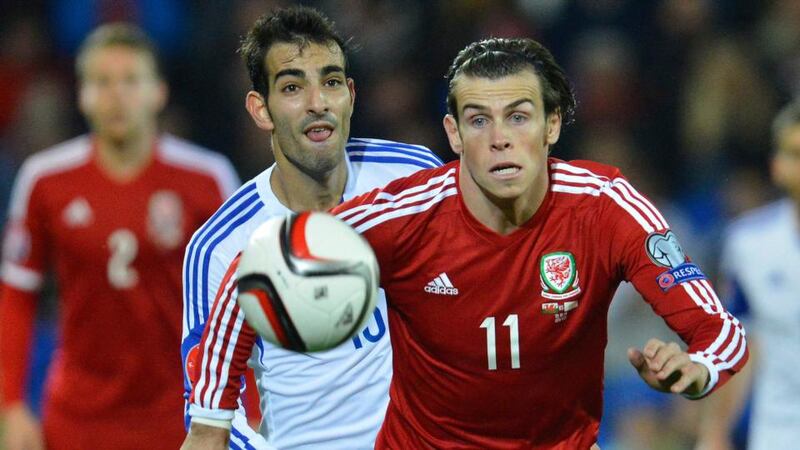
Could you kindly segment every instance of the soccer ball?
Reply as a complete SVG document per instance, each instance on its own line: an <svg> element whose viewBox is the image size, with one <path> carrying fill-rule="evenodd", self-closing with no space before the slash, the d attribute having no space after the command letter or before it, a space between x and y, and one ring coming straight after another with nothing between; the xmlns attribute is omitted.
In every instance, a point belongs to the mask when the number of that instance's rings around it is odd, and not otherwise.
<svg viewBox="0 0 800 450"><path fill-rule="evenodd" d="M263 338L276 345L299 352L309 352L326 350L337 346L364 328L376 305L378 293L379 271L376 258L367 241L348 225L331 215L323 212L304 212L270 219L255 230L241 255L238 268L238 303L251 327Z"/></svg>

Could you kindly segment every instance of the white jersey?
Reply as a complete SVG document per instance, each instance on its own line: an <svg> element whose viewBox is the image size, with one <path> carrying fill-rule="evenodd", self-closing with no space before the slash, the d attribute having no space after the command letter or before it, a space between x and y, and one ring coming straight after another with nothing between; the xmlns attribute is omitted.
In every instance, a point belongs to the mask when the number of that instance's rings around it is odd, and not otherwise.
<svg viewBox="0 0 800 450"><path fill-rule="evenodd" d="M757 342L756 367L754 378L753 405L748 446L749 450L764 450L797 448L800 438L800 225L798 221L798 211L791 201L783 200L761 208L738 220L731 226L723 254L722 268L731 288L729 297L730 311L748 323L748 331Z"/></svg>
<svg viewBox="0 0 800 450"><path fill-rule="evenodd" d="M292 448L361 449L372 448L388 403L388 390L392 372L392 353L388 336L386 300L381 289L378 305L367 327L352 339L329 351L305 355L282 349L258 338L248 364L254 368L261 401L262 421L259 434L248 427L242 407L235 411L220 406L230 404L231 393L224 390L232 357L232 334L238 333L241 322L232 319L225 324L215 318L214 301L226 272L232 262L245 246L252 232L269 218L290 212L278 200L270 188L272 166L241 187L193 237L187 249L184 266L184 319L182 353L186 372L187 354L200 343L206 321L214 322L203 341L204 353L194 388L194 400L188 407L187 426L191 417L233 420L231 443L232 449L273 448L287 449ZM425 147L382 140L353 138L346 145L348 176L343 198L345 200L422 169L440 166L442 161ZM192 388L185 372L186 399Z"/></svg>

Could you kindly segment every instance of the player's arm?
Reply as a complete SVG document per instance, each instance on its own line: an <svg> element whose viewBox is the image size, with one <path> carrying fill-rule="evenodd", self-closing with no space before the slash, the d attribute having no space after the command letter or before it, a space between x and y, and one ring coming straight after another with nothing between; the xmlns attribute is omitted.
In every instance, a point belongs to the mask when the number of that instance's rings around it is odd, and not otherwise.
<svg viewBox="0 0 800 450"><path fill-rule="evenodd" d="M42 282L48 245L46 226L49 217L44 208L29 164L25 164L20 172L12 192L10 216L3 240L3 258L0 267L2 282L0 293L0 397L5 424L3 441L7 450L28 449L44 449L44 444L40 425L26 401L28 373L37 303Z"/></svg>
<svg viewBox="0 0 800 450"><path fill-rule="evenodd" d="M222 278L213 284L218 286L214 301L206 313L196 299L189 299L185 304L192 302L192 308L186 308L186 313L196 312L192 329L185 338L183 344L185 379L187 390L187 412L186 421L189 431L183 448L227 448L227 441L233 432L240 444L255 444L266 445L262 437L249 428L243 413L237 409L242 380L255 340L255 333L246 323L236 301L236 273L238 257L224 270ZM209 266L212 272L220 271L221 262L217 261ZM187 263L184 268L188 275L198 273L190 268L191 263ZM208 447L213 441L223 447ZM188 278L191 283L195 275ZM200 317L207 319L201 322Z"/></svg>
<svg viewBox="0 0 800 450"><path fill-rule="evenodd" d="M0 366L2 370L0 377L2 381L3 418L5 423L4 448L11 450L34 449L45 449L40 425L25 399L34 322L38 294L22 291L10 286L3 286L0 298Z"/></svg>
<svg viewBox="0 0 800 450"><path fill-rule="evenodd" d="M750 354L750 362L731 380L714 395L703 400L701 407L701 416L698 424L696 450L734 450L732 438L734 427L741 416L752 384L753 374L755 370L754 363L757 363L759 352L757 343L750 332L748 339L748 347ZM749 314L749 303L740 284L736 272L740 256L735 254L734 241L728 238L725 248L721 257L722 265L721 271L726 279L724 292L725 304L730 312L741 318L746 318Z"/></svg>
<svg viewBox="0 0 800 450"><path fill-rule="evenodd" d="M209 450L228 449L230 442L230 429L223 427L203 424L198 422L192 422L189 431L185 440L181 447L181 450Z"/></svg>
<svg viewBox="0 0 800 450"><path fill-rule="evenodd" d="M711 284L702 272L684 253L675 235L660 212L622 177L618 176L611 179L605 189L609 206L604 215L610 239L611 270L616 271L622 279L629 280L667 324L688 346L687 350L680 344L651 340L641 349L633 348L629 350L629 360L646 383L657 390L682 394L693 399L702 397L723 384L744 365L748 357L744 331L739 321L723 308Z"/></svg>
<svg viewBox="0 0 800 450"><path fill-rule="evenodd" d="M702 400L701 413L697 435L696 450L731 450L735 448L732 439L734 427L741 416L752 384L754 368L754 363L757 359L759 352L757 343L751 335L748 339L748 348L750 352L750 362L743 367L738 374L712 396Z"/></svg>

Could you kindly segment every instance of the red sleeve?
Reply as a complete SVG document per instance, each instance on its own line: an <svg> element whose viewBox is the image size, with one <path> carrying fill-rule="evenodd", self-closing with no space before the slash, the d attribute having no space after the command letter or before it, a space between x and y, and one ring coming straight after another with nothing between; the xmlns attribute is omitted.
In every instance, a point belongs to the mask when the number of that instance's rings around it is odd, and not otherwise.
<svg viewBox="0 0 800 450"><path fill-rule="evenodd" d="M2 252L2 282L25 292L38 292L41 286L48 259L48 250L51 246L48 231L52 217L47 208L41 184L30 180L33 176L23 167L12 192L10 208L10 216L4 232Z"/></svg>
<svg viewBox="0 0 800 450"><path fill-rule="evenodd" d="M20 401L24 401L28 377L29 359L38 295L18 290L8 286L2 286L0 296L0 390L0 399L4 405L8 406Z"/></svg>
<svg viewBox="0 0 800 450"><path fill-rule="evenodd" d="M747 362L748 354L743 327L738 320L724 309L708 279L684 252L675 233L671 231L663 216L650 201L640 194L623 177L619 176L610 180L607 190L609 205L607 217L611 234L611 265L618 273L620 278L630 281L658 315L688 344L688 353L693 361L704 364L709 370L711 378L704 395L721 386Z"/></svg>
<svg viewBox="0 0 800 450"><path fill-rule="evenodd" d="M42 198L42 189L29 165L22 168L12 191L9 222L4 232L1 269L3 286L0 295L0 386L0 397L8 404L25 400L28 366L37 301L46 265L49 240L47 229L50 217L46 210L46 203Z"/></svg>
<svg viewBox="0 0 800 450"><path fill-rule="evenodd" d="M237 286L235 274L238 267L239 256L232 262L221 283L198 347L197 359L200 363L194 380L190 403L206 410L236 410L243 376L256 339L256 333L244 320L244 315L236 302Z"/></svg>
<svg viewBox="0 0 800 450"><path fill-rule="evenodd" d="M331 213L351 226L367 240L375 253L380 269L380 279L384 281L389 279L392 272L390 265L393 253L393 241L390 237L392 233L387 226L377 227L381 213L387 204L385 200L386 194L383 189L376 189L346 201L332 209Z"/></svg>

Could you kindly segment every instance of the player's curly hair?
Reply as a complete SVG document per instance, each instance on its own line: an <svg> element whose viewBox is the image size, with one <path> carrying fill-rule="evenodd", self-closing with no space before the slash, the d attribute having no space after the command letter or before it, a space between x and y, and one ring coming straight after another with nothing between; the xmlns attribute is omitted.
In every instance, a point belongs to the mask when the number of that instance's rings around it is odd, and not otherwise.
<svg viewBox="0 0 800 450"><path fill-rule="evenodd" d="M311 43L340 47L344 56L345 70L347 70L348 43L336 32L333 22L319 11L309 7L298 6L284 9L279 9L261 16L243 39L238 52L242 55L247 67L253 89L267 99L269 88L269 81L266 65L266 56L270 48L277 43L293 43L304 49Z"/></svg>
<svg viewBox="0 0 800 450"><path fill-rule="evenodd" d="M572 122L576 105L575 95L563 70L556 62L551 53L539 43L531 39L523 38L490 38L470 44L456 56L447 73L448 86L447 107L449 113L458 121L458 112L454 90L458 77L462 75L494 79L514 74L526 68L533 68L541 82L545 113L550 114L556 112L560 113L563 123L567 124Z"/></svg>

